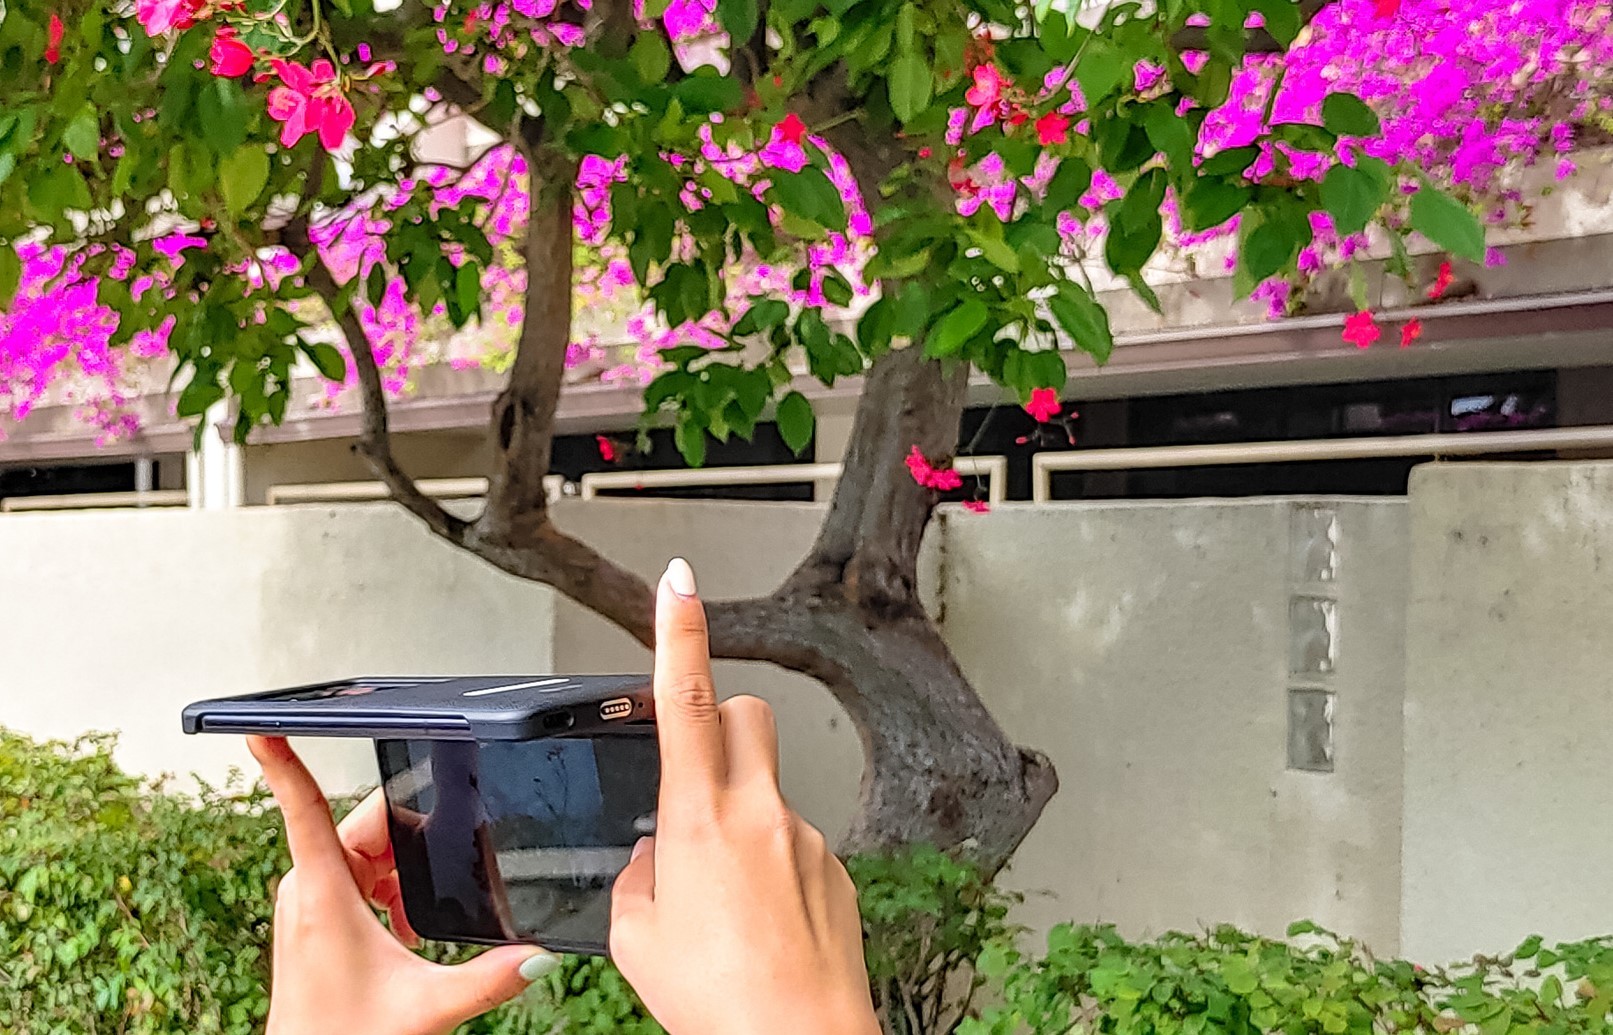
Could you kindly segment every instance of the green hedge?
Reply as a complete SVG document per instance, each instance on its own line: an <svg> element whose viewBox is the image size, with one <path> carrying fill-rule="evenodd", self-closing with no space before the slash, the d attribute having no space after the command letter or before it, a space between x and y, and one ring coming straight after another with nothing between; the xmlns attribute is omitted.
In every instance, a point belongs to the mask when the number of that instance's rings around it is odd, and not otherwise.
<svg viewBox="0 0 1613 1035"><path fill-rule="evenodd" d="M1535 938L1511 954L1450 969L1422 969L1404 961L1375 959L1362 947L1301 923L1287 940L1262 939L1229 928L1129 942L1107 927L1061 926L1051 933L1045 954L1022 954L1022 936L1007 919L1016 899L941 852L921 848L896 859L853 859L850 867L862 890L871 980L887 1031L897 1035L1064 1035L1253 1035L1262 1031L1292 1035L1613 1035L1613 939L1599 939L1547 949ZM0 729L0 1032L251 1033L265 1015L271 885L287 864L278 821L260 791L231 787L183 797L120 772L110 759L108 737L42 745ZM570 960L549 985L463 1029L475 1035L660 1035L618 973L602 960ZM437 958L453 959L458 951L434 946Z"/></svg>

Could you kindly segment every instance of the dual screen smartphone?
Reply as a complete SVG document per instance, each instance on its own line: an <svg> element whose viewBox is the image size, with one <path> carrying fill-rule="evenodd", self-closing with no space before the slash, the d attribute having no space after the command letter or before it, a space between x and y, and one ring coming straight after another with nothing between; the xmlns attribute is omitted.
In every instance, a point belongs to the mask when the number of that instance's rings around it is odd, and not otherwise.
<svg viewBox="0 0 1613 1035"><path fill-rule="evenodd" d="M654 832L660 764L648 676L525 676L360 678L191 704L183 711L184 732L366 738L374 740L405 912L413 929L426 939L483 944L534 943L559 952L603 954L609 941L610 891L638 839Z"/></svg>

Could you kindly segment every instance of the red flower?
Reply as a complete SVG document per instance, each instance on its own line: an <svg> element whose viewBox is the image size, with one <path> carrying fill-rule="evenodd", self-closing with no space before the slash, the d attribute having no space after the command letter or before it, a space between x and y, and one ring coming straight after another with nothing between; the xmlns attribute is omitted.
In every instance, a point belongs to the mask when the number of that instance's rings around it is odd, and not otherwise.
<svg viewBox="0 0 1613 1035"><path fill-rule="evenodd" d="M1045 113L1036 121L1035 126L1039 141L1044 147L1067 143L1068 133L1071 122L1067 116L1057 111Z"/></svg>
<svg viewBox="0 0 1613 1035"><path fill-rule="evenodd" d="M1428 290L1427 297L1431 300L1437 300L1443 296L1453 282L1454 277L1451 263L1447 260L1441 263L1435 280Z"/></svg>
<svg viewBox="0 0 1613 1035"><path fill-rule="evenodd" d="M334 151L340 147L355 118L354 108L342 93L334 68L327 59L316 60L310 69L296 63L277 59L271 63L285 85L273 88L268 95L268 114L283 124L280 140L283 146L292 146L306 134L315 133L325 150Z"/></svg>
<svg viewBox="0 0 1613 1035"><path fill-rule="evenodd" d="M923 455L917 445L913 445L905 462L915 482L921 486L939 491L949 491L961 488L962 484L961 476L951 468L934 468Z"/></svg>
<svg viewBox="0 0 1613 1035"><path fill-rule="evenodd" d="M965 98L968 104L977 108L995 107L1001 99L1004 82L1000 74L993 64L978 64L973 70L973 85L966 91Z"/></svg>
<svg viewBox="0 0 1613 1035"><path fill-rule="evenodd" d="M607 463L617 462L618 456L614 443L604 435L596 435L596 442L599 454L602 460Z"/></svg>
<svg viewBox="0 0 1613 1035"><path fill-rule="evenodd" d="M48 24L48 40L44 55L45 60L52 65L59 63L61 55L60 47L64 37L65 29L64 23L54 11L50 16Z"/></svg>
<svg viewBox="0 0 1613 1035"><path fill-rule="evenodd" d="M1346 317L1342 338L1346 342L1356 345L1357 348L1364 349L1370 348L1381 336L1381 331L1372 313L1363 310Z"/></svg>
<svg viewBox="0 0 1613 1035"><path fill-rule="evenodd" d="M1058 416L1062 408L1056 392L1049 388L1037 388L1032 391L1030 399L1023 407L1038 423L1045 423Z"/></svg>
<svg viewBox="0 0 1613 1035"><path fill-rule="evenodd" d="M1421 337L1423 330L1423 326L1420 319L1413 318L1401 327L1400 342L1400 348L1406 348Z"/></svg>
<svg viewBox="0 0 1613 1035"><path fill-rule="evenodd" d="M1401 0L1376 0L1375 11L1376 16L1381 19L1387 19L1395 17L1399 10L1401 5Z"/></svg>
<svg viewBox="0 0 1613 1035"><path fill-rule="evenodd" d="M774 133L776 137L783 141L794 144L800 144L807 131L807 127L797 114L790 112L774 128Z"/></svg>
<svg viewBox="0 0 1613 1035"><path fill-rule="evenodd" d="M255 56L251 48L239 39L234 28L228 25L219 26L209 52L212 73L217 76L231 78L243 75L250 71L254 64Z"/></svg>
<svg viewBox="0 0 1613 1035"><path fill-rule="evenodd" d="M932 157L933 152L929 145L919 148L918 157L922 159L927 159Z"/></svg>
<svg viewBox="0 0 1613 1035"><path fill-rule="evenodd" d="M990 507L988 501L971 499L963 502L964 508L970 512L984 514L990 512Z"/></svg>

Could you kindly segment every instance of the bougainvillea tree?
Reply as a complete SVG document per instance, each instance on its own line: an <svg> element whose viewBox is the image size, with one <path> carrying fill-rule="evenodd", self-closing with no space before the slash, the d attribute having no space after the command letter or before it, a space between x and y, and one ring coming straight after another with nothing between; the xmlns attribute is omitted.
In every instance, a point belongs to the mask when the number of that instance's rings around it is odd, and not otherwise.
<svg viewBox="0 0 1613 1035"><path fill-rule="evenodd" d="M1296 275L1307 256L1374 228L1394 241L1413 231L1460 258L1482 259L1484 234L1473 207L1424 175L1420 141L1390 141L1372 109L1334 79L1385 92L1362 74L1316 71L1286 105L1273 59L1319 19L1396 19L1393 0L1322 5L1272 0L1120 2L1079 15L1005 0L546 0L431 5L412 0L11 0L0 25L0 307L0 380L15 412L70 352L86 370L125 354L171 354L180 413L195 417L230 399L240 435L283 415L294 368L355 380L365 413L360 447L397 500L439 536L511 573L550 584L650 643L652 599L648 585L550 521L544 489L561 383L587 347L574 333L577 292L641 291L652 309L643 334L659 345L646 413L671 422L686 458L698 464L708 437L746 436L768 418L797 449L810 442L813 413L794 378L865 378L843 474L816 543L773 594L710 605L712 648L721 657L770 661L822 680L855 721L869 760L850 848L905 842L970 843L990 862L1008 857L1057 786L1048 760L1007 740L964 677L917 598L918 542L951 470L967 378L980 370L1035 413L1051 417L1073 350L1106 359L1113 340L1092 276L1110 276L1157 305L1143 273L1168 235L1237 234L1236 276L1245 291ZM407 378L403 342L509 326L508 383L489 415L498 464L482 514L465 521L422 494L391 453L387 393ZM498 142L466 167L424 161L419 144L438 122L471 117Z"/></svg>

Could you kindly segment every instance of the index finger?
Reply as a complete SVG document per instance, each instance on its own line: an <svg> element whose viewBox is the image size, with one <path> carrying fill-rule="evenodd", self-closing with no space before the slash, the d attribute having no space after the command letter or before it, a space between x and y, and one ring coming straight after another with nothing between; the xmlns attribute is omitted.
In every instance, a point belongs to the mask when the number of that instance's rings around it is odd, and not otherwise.
<svg viewBox="0 0 1613 1035"><path fill-rule="evenodd" d="M347 857L338 836L327 800L310 773L284 738L249 736L247 740L251 752L260 765L267 783L281 809L293 864L306 872L348 874Z"/></svg>
<svg viewBox="0 0 1613 1035"><path fill-rule="evenodd" d="M726 777L726 761L724 739L711 670L705 613L688 563L674 558L660 582L657 594L654 690L661 761L661 813L673 814L692 803L709 802Z"/></svg>

